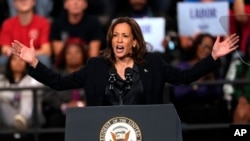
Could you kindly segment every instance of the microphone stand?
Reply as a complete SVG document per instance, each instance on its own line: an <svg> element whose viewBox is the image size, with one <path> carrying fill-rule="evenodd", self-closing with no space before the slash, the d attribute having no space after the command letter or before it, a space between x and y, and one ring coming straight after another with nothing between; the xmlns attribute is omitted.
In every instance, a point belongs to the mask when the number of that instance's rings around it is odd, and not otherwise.
<svg viewBox="0 0 250 141"><path fill-rule="evenodd" d="M123 96L124 96L128 93L131 88L132 82L132 71L129 69L128 68L125 72L125 85L124 89L118 90L116 94L116 92L114 92L117 79L116 78L116 74L113 69L112 71L111 69L109 80L108 78L109 84L109 90L113 91L115 95L117 95L119 99L119 105L123 105L124 101L123 103Z"/></svg>
<svg viewBox="0 0 250 141"><path fill-rule="evenodd" d="M119 105L123 105L123 96L124 96L131 90L132 80L132 73L125 73L125 80L126 78L125 83L125 88L120 92L119 90Z"/></svg>

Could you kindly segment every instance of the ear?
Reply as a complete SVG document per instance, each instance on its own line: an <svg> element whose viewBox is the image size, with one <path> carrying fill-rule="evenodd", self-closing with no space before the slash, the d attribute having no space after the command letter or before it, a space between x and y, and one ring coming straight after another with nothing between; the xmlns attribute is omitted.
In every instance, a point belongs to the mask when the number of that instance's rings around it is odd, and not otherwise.
<svg viewBox="0 0 250 141"><path fill-rule="evenodd" d="M63 6L65 7L63 8L67 10L68 5L67 7L68 3L67 0L64 0Z"/></svg>
<svg viewBox="0 0 250 141"><path fill-rule="evenodd" d="M84 9L83 7L84 11L88 8L88 1L86 0L84 0Z"/></svg>
<svg viewBox="0 0 250 141"><path fill-rule="evenodd" d="M132 45L134 48L137 44L137 42L134 38Z"/></svg>

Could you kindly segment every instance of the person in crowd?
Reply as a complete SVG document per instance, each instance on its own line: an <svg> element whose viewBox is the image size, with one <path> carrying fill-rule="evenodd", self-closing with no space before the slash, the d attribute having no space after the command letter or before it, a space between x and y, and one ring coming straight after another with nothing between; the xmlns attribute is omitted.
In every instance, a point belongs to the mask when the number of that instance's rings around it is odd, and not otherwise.
<svg viewBox="0 0 250 141"><path fill-rule="evenodd" d="M238 32L241 38L240 47L240 49L232 55L232 58L228 68L228 70L226 74L225 79L232 81L236 79L247 79L248 77L248 68L245 63L248 63L249 59L249 23L249 18L248 13L250 13L250 1L248 0L235 0L233 3L233 7L231 11L230 12L230 31L231 33L236 32ZM247 95L248 91L248 89L247 85L240 85L242 86L236 85L236 86L229 84L225 84L223 87L224 94L224 98L228 101L228 109L231 111L232 115L232 121L236 123L245 123L249 122L250 117L248 113L249 111L248 109L249 105L248 103L249 99ZM242 62L241 56L245 56L243 60L247 60L246 61Z"/></svg>
<svg viewBox="0 0 250 141"><path fill-rule="evenodd" d="M196 31L198 32L193 35L179 35L180 47L180 49L184 58L188 60L190 56L188 56L188 55L191 49L191 52L192 50L194 39L196 38L197 34L198 35L204 31ZM220 1L220 2L222 1L231 2L231 0L183 0L183 2L192 2L207 3ZM230 33L235 33L236 31L232 32ZM230 8L229 11L230 13ZM228 34L230 34L229 32Z"/></svg>
<svg viewBox="0 0 250 141"><path fill-rule="evenodd" d="M19 40L25 44L26 45L28 45L31 38L34 39L34 46L37 50L35 52L39 59L41 61L49 67L51 66L51 60L50 58L51 54L51 50L49 41L48 36L49 38L49 33L50 23L44 18L38 15L34 14L33 7L34 9L35 4L35 0L14 0L13 3L17 11L17 16L11 17L10 18L5 20L2 27L0 45L2 45L1 51L2 51L1 59L3 65L5 63L7 59L11 54L11 48L10 48L12 40Z"/></svg>
<svg viewBox="0 0 250 141"><path fill-rule="evenodd" d="M26 61L30 66L29 73L32 77L50 87L57 90L67 90L71 89L84 88L87 101L87 106L114 105L133 105L156 104L163 104L163 91L165 82L174 85L188 84L215 70L220 64L219 58L228 54L237 48L238 36L235 34L231 35L221 42L219 35L212 47L212 51L210 55L200 61L190 69L185 70L179 69L168 64L158 55L146 51L146 42L145 42L140 28L136 21L132 18L124 17L120 17L111 24L107 34L107 47L103 55L99 57L89 59L87 63L84 67L77 71L68 75L64 76L49 69L45 66L35 57L34 51L33 40L30 41L30 46L28 47L16 40L12 42L12 53Z"/></svg>
<svg viewBox="0 0 250 141"><path fill-rule="evenodd" d="M26 129L31 126L32 126L33 121L32 123L33 107L33 94L32 96L33 91L28 89L26 90L5 90L0 92L0 125L4 127L5 128L14 128L22 130ZM27 74L28 64L24 61L18 57L14 55L11 55L8 60L6 67L5 73L0 75L0 88L15 88L36 87L40 87L44 86L42 84L38 82ZM39 110L38 111L39 123L41 124L45 121L42 115L40 100L41 102L41 90L38 94L38 104L37 106Z"/></svg>
<svg viewBox="0 0 250 141"><path fill-rule="evenodd" d="M237 84L234 86L233 99L234 99L236 104L234 108L233 115L233 123L240 124L238 123L243 124L250 123L250 97L249 93L250 91L249 84L241 85L243 84ZM236 65L236 70L235 79L248 79L250 76L250 71L249 67L245 64L241 62ZM249 63L249 50L248 48L247 62Z"/></svg>
<svg viewBox="0 0 250 141"><path fill-rule="evenodd" d="M86 11L88 14L100 16L102 15L106 15L110 16L112 13L115 7L115 3L118 1L115 0L88 0L88 7Z"/></svg>
<svg viewBox="0 0 250 141"><path fill-rule="evenodd" d="M157 8L153 7L153 5L150 0L126 0L125 2L124 0L122 7L117 6L116 8L114 17L126 16L135 18L150 17L164 17L164 12L160 11ZM128 6L124 6L125 3Z"/></svg>
<svg viewBox="0 0 250 141"><path fill-rule="evenodd" d="M74 37L78 37L80 38L87 44L88 48L88 56L90 57L94 57L99 55L99 52L101 48L101 44L103 39L103 33L101 25L97 18L93 16L88 15L85 11L87 9L88 5L88 4L87 0L65 0L64 3L64 8L67 10L61 13L63 14L53 21L51 29L50 37L51 43L52 41L53 50L55 57L55 61L62 50L64 43L67 39L68 38Z"/></svg>
<svg viewBox="0 0 250 141"><path fill-rule="evenodd" d="M60 71L73 72L79 69L86 64L86 62L88 58L88 54L85 49L86 47L86 43L80 38L74 37L76 38L68 38L67 41L66 41L62 51L59 56L59 58L56 63L56 69L58 69ZM76 58L73 58L74 57ZM74 59L71 59L72 58Z"/></svg>
<svg viewBox="0 0 250 141"><path fill-rule="evenodd" d="M242 53L246 53L247 45L247 39L250 31L249 20L250 7L250 1L248 0L235 0L233 3L233 7L231 11L230 12L230 22L231 26L230 29L231 31L229 32L237 32L240 36L241 37L240 48L239 48Z"/></svg>
<svg viewBox="0 0 250 141"><path fill-rule="evenodd" d="M183 122L194 123L223 122L226 118L227 114L225 111L227 111L225 102L223 102L222 97L221 88L216 85L193 85L187 86L177 87L173 88L173 97L175 106L179 115ZM192 58L189 60L180 61L177 65L178 68L185 69L189 69L193 67L196 63L205 58L211 54L214 42L214 37L211 35L206 33L198 34L193 44ZM208 74L198 80L197 82L210 81L214 81L220 77L217 70ZM224 108L224 112L223 109Z"/></svg>
<svg viewBox="0 0 250 141"><path fill-rule="evenodd" d="M241 123L250 123L250 89L249 84L224 84L223 89L224 93L224 97L228 102L230 105L229 109L232 113L232 122L237 124ZM250 69L248 63L249 65L250 59L250 39L248 36L247 45L246 54L244 54L244 58L241 58L240 53L239 54L235 54L231 62L225 79L230 81L241 80L246 80L250 78Z"/></svg>
<svg viewBox="0 0 250 141"><path fill-rule="evenodd" d="M65 118L66 109L69 107L82 107L86 105L86 101L83 89L75 89L71 90L68 90L60 92L51 92L54 94L48 93L45 97L43 103L44 114L46 118L46 122L45 127L65 127ZM57 68L62 75L66 75L74 72L80 70L86 63L87 57L87 53L85 49L85 45L83 41L82 42L80 38L69 38L66 42L64 47L62 51L59 56L59 58L60 58L56 64Z"/></svg>
<svg viewBox="0 0 250 141"><path fill-rule="evenodd" d="M35 10L37 14L42 15L40 16L49 17L50 15L50 11L51 13L54 4L54 0L36 0ZM13 2L17 0L7 0L9 9L10 16L16 16L17 14L17 12L13 3ZM24 0L19 0L22 1L26 1Z"/></svg>

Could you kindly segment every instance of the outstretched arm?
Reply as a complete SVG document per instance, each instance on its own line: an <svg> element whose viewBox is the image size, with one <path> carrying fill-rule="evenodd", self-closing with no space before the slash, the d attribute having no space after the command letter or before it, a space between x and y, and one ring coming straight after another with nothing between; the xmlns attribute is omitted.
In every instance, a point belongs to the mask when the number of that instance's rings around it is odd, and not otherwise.
<svg viewBox="0 0 250 141"><path fill-rule="evenodd" d="M164 64L165 72L165 81L167 82L175 85L188 84L197 80L203 76L213 71L217 68L218 68L219 62L217 61L219 58L228 54L235 50L238 46L239 45L236 45L239 40L239 37L235 34L233 34L225 39L224 41L220 41L220 37L218 36L214 44L211 55L194 65L191 69L183 70L177 68L169 65L168 64Z"/></svg>
<svg viewBox="0 0 250 141"><path fill-rule="evenodd" d="M31 38L30 44L30 48L25 46L23 44L16 40L12 43L12 53L25 61L31 66L29 70L29 74L34 78L40 82L54 89L59 90L64 90L84 87L84 82L86 75L86 71L87 67L68 75L64 77L57 73L52 70L49 69L44 65L38 61L33 44L33 40Z"/></svg>

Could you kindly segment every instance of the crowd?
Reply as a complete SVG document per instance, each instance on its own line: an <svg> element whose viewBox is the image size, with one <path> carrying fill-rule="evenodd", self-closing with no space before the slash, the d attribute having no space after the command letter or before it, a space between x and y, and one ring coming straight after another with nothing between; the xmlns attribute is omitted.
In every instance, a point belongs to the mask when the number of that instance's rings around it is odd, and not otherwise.
<svg viewBox="0 0 250 141"><path fill-rule="evenodd" d="M48 67L64 75L78 70L85 65L89 58L102 55L103 51L106 46L106 41L105 37L108 27L115 18L125 16L136 18L151 17L163 17L167 22L165 29L166 37L162 41L165 53L154 52L161 55L165 61L178 67L185 69L190 68L200 60L206 57L211 53L215 37L208 33L200 33L191 37L185 36L179 36L177 26L177 3L183 1L163 0L52 0L0 0L0 71L0 88L45 87L27 74L27 64L15 56L11 55L11 42L14 40L20 40L24 45L29 46L31 37L34 41L36 55L40 61ZM230 85L226 84L222 86L218 85L190 85L178 87L169 87L169 97L166 101L174 104L182 122L189 123L213 123L220 122L250 123L250 117L249 105L250 99L250 89L249 84L243 85ZM74 89L74 90L58 92L56 91L39 91L38 99L39 125L44 128L65 126L65 110L69 107L82 107L87 105L87 101L84 94L84 89ZM33 107L32 90L18 90L14 91L0 91L0 129L11 128L22 129L26 129L32 126L32 109ZM237 33L241 36L240 48L239 50L245 61L249 63L249 35L250 27L248 23L249 19L247 15L250 11L250 0L223 0L228 2L230 6L230 33ZM226 58L221 60L222 64L220 68L212 73L198 80L198 82L206 81L246 79L250 78L249 67L240 61L240 58L234 54L230 54ZM184 0L184 2L210 2L218 0ZM174 38L175 48L170 50L169 44L170 39ZM232 106L228 108L228 101Z"/></svg>

